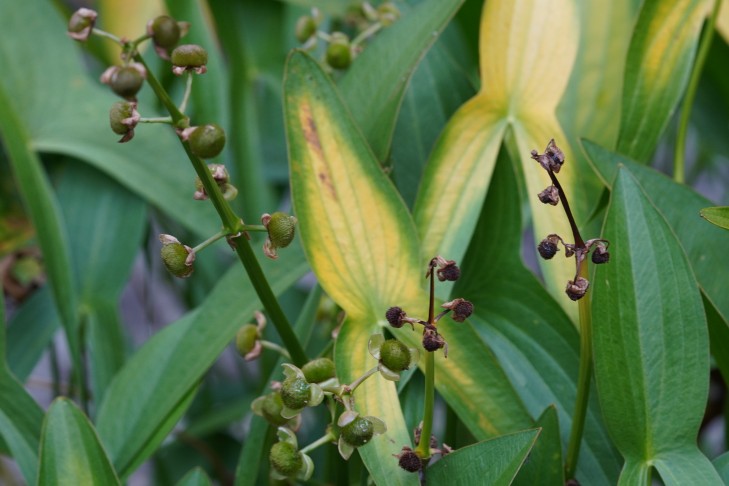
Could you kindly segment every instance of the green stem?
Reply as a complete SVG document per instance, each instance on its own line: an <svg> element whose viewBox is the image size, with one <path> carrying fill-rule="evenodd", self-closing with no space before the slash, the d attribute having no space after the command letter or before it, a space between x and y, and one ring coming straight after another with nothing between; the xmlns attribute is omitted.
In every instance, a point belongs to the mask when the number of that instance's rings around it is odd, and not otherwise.
<svg viewBox="0 0 729 486"><path fill-rule="evenodd" d="M306 355L265 276L248 240L244 234L239 237L231 240L234 244L236 252L247 273L254 288L291 357L294 364L299 367L303 366L308 360ZM227 200L223 196L210 171L205 163L191 151L189 143L182 142L183 147L208 196L219 215L223 224L223 231L227 234L236 234L243 230L244 225L239 217L235 214ZM147 81L172 118L174 126L180 128L189 125L189 119L179 111L169 96L138 53L134 53L134 59L145 66L147 73Z"/></svg>
<svg viewBox="0 0 729 486"><path fill-rule="evenodd" d="M323 445L330 443L336 439L332 434L328 433L323 436L310 444L299 450L299 452L306 454L310 451L315 449Z"/></svg>
<svg viewBox="0 0 729 486"><path fill-rule="evenodd" d="M277 352L287 359L291 359L290 355L286 349L279 345L275 343L269 341L263 340L259 340L263 348L271 350Z"/></svg>
<svg viewBox="0 0 729 486"><path fill-rule="evenodd" d="M715 0L713 9L702 34L696 59L682 104L677 135L674 158L674 180L679 183L683 183L685 179L685 149L688 126L691 111L700 78L711 44L714 34L716 20L721 6L722 0Z"/></svg>
<svg viewBox="0 0 729 486"><path fill-rule="evenodd" d="M169 117L160 117L140 118L137 123L154 123L171 124L172 122L172 118L168 116Z"/></svg>
<svg viewBox="0 0 729 486"><path fill-rule="evenodd" d="M421 459L425 460L429 459L431 455L430 450L430 438L432 434L432 428L434 405L434 397L435 393L434 380L435 375L434 352L425 352L426 365L425 374L425 398L423 423L420 437L420 441L415 451Z"/></svg>
<svg viewBox="0 0 729 486"><path fill-rule="evenodd" d="M93 34L102 37L107 38L119 44L119 45L123 45L125 43L120 38L115 35L105 31L97 28L93 28L92 31Z"/></svg>
<svg viewBox="0 0 729 486"><path fill-rule="evenodd" d="M565 464L566 479L572 479L576 470L584 426L589 397L592 362L592 333L590 295L587 295L578 301L579 309L580 333L580 359L578 375L576 403L572 419L572 423ZM581 263L579 275L585 279L589 276L587 259Z"/></svg>
<svg viewBox="0 0 729 486"><path fill-rule="evenodd" d="M190 97L191 91L193 78L193 74L191 72L187 72L186 77L186 85L185 90L182 101L180 104L179 109L180 112L184 113L186 109Z"/></svg>
<svg viewBox="0 0 729 486"><path fill-rule="evenodd" d="M365 30L358 35L351 43L352 48L356 48L359 44L363 42L375 34L380 30L381 30L383 26L380 22L376 22L370 26Z"/></svg>
<svg viewBox="0 0 729 486"><path fill-rule="evenodd" d="M226 236L226 232L220 231L198 245L193 248L193 252L197 253L216 241L225 236Z"/></svg>
<svg viewBox="0 0 729 486"><path fill-rule="evenodd" d="M376 366L366 372L360 377L347 386L352 394L356 388L369 377L374 374L378 371L378 367Z"/></svg>

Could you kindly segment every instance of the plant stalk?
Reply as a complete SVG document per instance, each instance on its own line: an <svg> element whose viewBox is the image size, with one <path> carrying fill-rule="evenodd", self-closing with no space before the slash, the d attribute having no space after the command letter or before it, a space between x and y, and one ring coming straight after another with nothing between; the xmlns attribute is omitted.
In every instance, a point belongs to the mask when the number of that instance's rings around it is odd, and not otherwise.
<svg viewBox="0 0 729 486"><path fill-rule="evenodd" d="M435 393L434 381L435 376L434 353L426 351L425 356L425 394L424 412L420 440L415 451L424 462L430 458L430 439L432 432L432 428ZM429 273L430 279L429 285L430 289L428 319L428 327L435 327L434 294L435 267L431 260Z"/></svg>
<svg viewBox="0 0 729 486"><path fill-rule="evenodd" d="M303 366L308 360L304 350L296 336L277 299L267 280L246 236L242 235L234 239L236 252L247 273L254 288L291 357L293 364L299 367ZM181 143L194 169L201 181L223 224L224 231L228 234L235 234L243 230L244 225L240 218L235 214L227 200L225 200L206 165L201 159L191 152L190 145L186 142ZM143 65L147 71L147 81L172 118L174 126L178 127L189 122L184 114L180 112L164 89L148 67L139 53L135 53L134 59Z"/></svg>
<svg viewBox="0 0 729 486"><path fill-rule="evenodd" d="M588 295L579 300L580 342L580 357L577 386L577 393L565 463L565 479L572 479L576 470L582 438L586 413L588 407L592 365L592 333L590 296ZM579 275L584 278L589 278L589 266L586 258L581 264Z"/></svg>
<svg viewBox="0 0 729 486"><path fill-rule="evenodd" d="M722 0L715 0L712 12L703 31L697 55L682 104L677 134L674 158L674 172L673 177L676 182L680 183L684 183L685 179L685 149L688 126L691 110L695 97L702 71L710 48L714 33L716 21L721 7Z"/></svg>

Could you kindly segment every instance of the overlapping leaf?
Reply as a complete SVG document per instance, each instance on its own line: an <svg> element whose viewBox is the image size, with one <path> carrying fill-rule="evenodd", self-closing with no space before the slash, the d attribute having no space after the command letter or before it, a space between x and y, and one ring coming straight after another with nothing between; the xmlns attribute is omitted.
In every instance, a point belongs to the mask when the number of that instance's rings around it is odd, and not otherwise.
<svg viewBox="0 0 729 486"><path fill-rule="evenodd" d="M597 268L593 286L594 354L596 381L603 413L614 442L626 459L621 478L621 484L648 484L650 468L654 466L669 484L722 484L708 459L696 447L696 438L703 414L708 390L709 356L706 322L699 292L687 258L669 226L628 171L622 167L617 173L611 194L611 203L605 224L604 237L611 241L612 258L609 264Z"/></svg>

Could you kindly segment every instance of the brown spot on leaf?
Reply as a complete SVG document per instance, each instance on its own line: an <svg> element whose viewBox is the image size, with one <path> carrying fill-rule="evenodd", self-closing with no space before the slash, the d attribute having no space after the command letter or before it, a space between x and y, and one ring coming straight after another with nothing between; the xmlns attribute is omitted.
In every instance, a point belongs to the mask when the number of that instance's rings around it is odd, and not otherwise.
<svg viewBox="0 0 729 486"><path fill-rule="evenodd" d="M338 199L336 190L333 184L328 168L322 147L317 125L312 115L311 108L308 103L302 102L299 107L300 111L300 119L303 132L309 150L313 152L314 163L318 178L326 193L333 199Z"/></svg>

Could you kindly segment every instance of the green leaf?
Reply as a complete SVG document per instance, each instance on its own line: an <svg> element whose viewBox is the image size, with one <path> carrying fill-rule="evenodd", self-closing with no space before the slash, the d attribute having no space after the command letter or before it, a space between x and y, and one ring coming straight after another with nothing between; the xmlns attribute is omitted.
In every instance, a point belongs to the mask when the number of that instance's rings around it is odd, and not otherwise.
<svg viewBox="0 0 729 486"><path fill-rule="evenodd" d="M538 428L515 433L464 447L449 454L427 469L428 484L436 485L471 485L478 484L484 486L495 485L507 485L511 483L527 457L539 434Z"/></svg>
<svg viewBox="0 0 729 486"><path fill-rule="evenodd" d="M181 479L177 482L177 486L212 486L212 483L206 473L199 467L197 467L189 472Z"/></svg>
<svg viewBox="0 0 729 486"><path fill-rule="evenodd" d="M191 398L197 384L225 347L230 343L241 324L247 321L260 304L250 282L237 267L223 277L202 306L154 336L133 356L128 360L109 387L101 403L97 418L97 428L118 471L125 477L154 449L149 443L159 444L166 434L161 434L161 430L169 431L175 422L170 418L185 410L180 405ZM276 262L264 262L265 272L275 292L280 293L304 274L307 268L296 248L291 246Z"/></svg>
<svg viewBox="0 0 729 486"><path fill-rule="evenodd" d="M712 205L712 202L696 193L693 189L677 183L654 170L611 152L589 141L583 141L583 147L603 181L610 187L620 164L627 167L643 188L651 200L668 222L688 257L694 272L703 292L712 304L719 312L725 322L729 322L729 301L726 297L726 279L723 273L716 271L726 259L726 250L729 246L729 233L717 227L707 224L697 216L702 208Z"/></svg>
<svg viewBox="0 0 729 486"><path fill-rule="evenodd" d="M88 418L67 398L58 398L53 402L44 420L40 454L39 485L68 484L102 485L121 484Z"/></svg>
<svg viewBox="0 0 729 486"><path fill-rule="evenodd" d="M641 162L647 161L654 152L659 138L665 129L685 89L693 64L696 48L709 2L702 0L656 0L644 2L635 27L626 62L623 90L621 122L617 148L618 152Z"/></svg>
<svg viewBox="0 0 729 486"><path fill-rule="evenodd" d="M353 117L361 128L377 159L381 161L385 160L389 151L397 116L408 82L424 54L436 40L444 28L460 7L464 0L426 0L409 9L400 3L397 7L403 7L401 18L389 27L380 32L350 67L340 81L339 86Z"/></svg>
<svg viewBox="0 0 729 486"><path fill-rule="evenodd" d="M626 463L621 480L624 484L646 484L646 470L653 464L661 474L683 479L677 483L718 484L719 479L707 458L698 451L696 441L708 391L709 356L706 323L698 289L687 259L672 230L626 168L620 168L614 183L603 236L611 242L611 262L597 268L593 283L594 357L596 384L606 424L616 446L625 457ZM685 475L691 469L693 476Z"/></svg>
<svg viewBox="0 0 729 486"><path fill-rule="evenodd" d="M0 87L10 101L3 104L5 110L16 113L19 125L26 134L27 146L38 151L60 153L76 157L96 167L159 208L196 234L209 235L219 230L219 222L211 205L200 203L192 199L194 171L183 160L182 149L170 126L150 125L137 127L135 139L127 144L113 143L119 138L109 128L108 110L99 107L110 107L116 99L111 92L88 78L76 42L69 39L65 31L65 20L61 19L49 1L31 0L21 9L5 2L0 5L0 29L15 40L0 44L0 63L9 66L24 66L0 78ZM157 116L148 105L140 108L142 116Z"/></svg>
<svg viewBox="0 0 729 486"><path fill-rule="evenodd" d="M126 338L118 309L118 302L110 300L98 300L91 303L87 310L85 325L85 330L87 357L89 364L89 374L91 390L94 397L103 397L108 386L116 374L123 367L126 354Z"/></svg>
<svg viewBox="0 0 729 486"><path fill-rule="evenodd" d="M403 296L414 295L419 291L418 283L409 274L418 267L418 244L415 230L407 210L388 177L383 173L338 95L333 85L316 61L303 52L295 51L288 60L284 86L286 119L293 202L306 255L324 290L356 320L364 316L378 315Z"/></svg>
<svg viewBox="0 0 729 486"><path fill-rule="evenodd" d="M457 261L462 259L478 218L478 213L486 195L498 152L508 128L512 129L515 151L521 155L527 192L535 195L549 185L548 175L527 155L534 149L541 151L553 137L565 153L572 166L560 173L560 181L569 194L579 222L585 221L597 198L596 183L579 159L572 156L570 145L556 117L556 109L567 85L577 49L579 28L574 2L568 0L546 3L533 0L491 1L485 4L482 17L480 45L481 91L457 112L446 127L431 154L415 204L414 217L423 242L425 255L441 254ZM570 235L570 228L562 212L542 204L533 196L529 200L537 240L550 233ZM577 316L574 304L563 293L565 282L574 275L569 265L541 265L549 289L570 315Z"/></svg>
<svg viewBox="0 0 729 486"><path fill-rule="evenodd" d="M514 485L532 485L536 484L555 485L561 485L565 483L562 454L562 446L556 406L552 405L545 409L544 413L536 420L536 425L541 428L538 438L529 455L529 459L520 470L514 481Z"/></svg>
<svg viewBox="0 0 729 486"><path fill-rule="evenodd" d="M492 183L467 253L461 266L462 274L451 294L474 302L474 314L470 319L480 338L493 352L532 416L536 417L552 404L556 405L563 443L568 443L576 394L576 385L579 360L579 338L575 326L522 262L520 253L522 237L521 212L514 171L503 150L493 174ZM577 471L578 479L594 484L615 485L621 460L611 443L603 424L597 400L594 394L587 411L585 432Z"/></svg>
<svg viewBox="0 0 729 486"><path fill-rule="evenodd" d="M700 211L700 216L705 219L711 223L724 229L729 229L729 207L711 207L705 208Z"/></svg>
<svg viewBox="0 0 729 486"><path fill-rule="evenodd" d="M713 460L713 464L725 484L729 484L729 452L725 452L725 453L721 455Z"/></svg>

